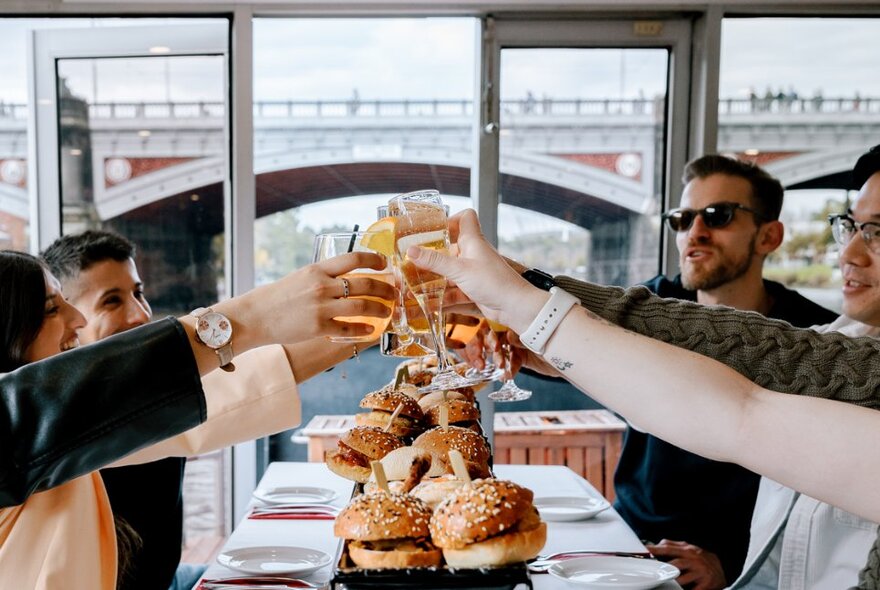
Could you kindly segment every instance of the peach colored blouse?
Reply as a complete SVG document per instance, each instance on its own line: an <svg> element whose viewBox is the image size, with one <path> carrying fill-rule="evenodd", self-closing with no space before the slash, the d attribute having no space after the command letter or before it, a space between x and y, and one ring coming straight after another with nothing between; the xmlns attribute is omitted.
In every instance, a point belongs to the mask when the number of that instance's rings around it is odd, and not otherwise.
<svg viewBox="0 0 880 590"><path fill-rule="evenodd" d="M117 555L113 516L103 482L98 472L92 472L55 488L34 494L21 505L0 510L0 587L19 590L114 590L116 585ZM116 466L149 462L163 457L195 455L291 428L300 422L300 406L296 384L284 350L279 346L271 346L249 352L237 358L235 372L215 371L203 378L208 417L205 423L187 432L135 453L118 462Z"/></svg>

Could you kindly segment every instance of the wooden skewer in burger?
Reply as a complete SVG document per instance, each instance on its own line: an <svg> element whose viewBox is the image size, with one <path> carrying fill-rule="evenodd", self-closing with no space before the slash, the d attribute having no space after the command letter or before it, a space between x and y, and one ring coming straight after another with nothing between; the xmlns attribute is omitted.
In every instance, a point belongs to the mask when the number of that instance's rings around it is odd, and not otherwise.
<svg viewBox="0 0 880 590"><path fill-rule="evenodd" d="M450 567L473 568L504 565L525 561L537 556L546 542L547 528L532 503L533 492L512 482L490 478L470 481L454 492L436 508L431 520L430 529L433 542L442 549L445 561ZM450 451L450 458L458 477L469 478L463 459L457 451Z"/></svg>

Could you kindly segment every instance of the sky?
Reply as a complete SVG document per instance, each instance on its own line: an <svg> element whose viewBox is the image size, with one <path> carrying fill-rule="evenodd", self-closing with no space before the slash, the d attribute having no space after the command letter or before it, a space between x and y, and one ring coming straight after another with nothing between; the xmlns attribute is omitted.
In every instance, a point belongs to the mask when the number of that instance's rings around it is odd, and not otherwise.
<svg viewBox="0 0 880 590"><path fill-rule="evenodd" d="M262 18L254 22L254 100L346 100L356 91L359 99L474 99L476 19L470 18L371 19L302 19ZM819 88L826 97L880 97L880 78L877 74L876 56L880 55L880 19L726 19L722 26L721 98L744 98L752 88L759 93L793 89L801 96L812 96ZM665 49L535 49L504 49L501 64L501 99L543 98L621 98L650 97L665 92L668 56ZM108 101L220 101L225 94L225 64L217 57L154 57L142 58L62 61L58 67L75 93L89 100ZM27 99L26 54L30 29L183 25L185 19L0 19L0 102L24 103ZM504 207L501 213L501 233L525 226L548 224ZM348 202L370 220L374 201ZM317 204L303 210L303 220L328 214ZM226 23L223 19L194 19L198 22Z"/></svg>
<svg viewBox="0 0 880 590"><path fill-rule="evenodd" d="M356 87L361 99L390 98L472 99L476 20L471 18L383 19L259 19L255 20L255 96L257 100L316 99L348 99ZM745 97L752 87L761 92L791 87L805 97L821 87L824 96L880 96L880 76L876 75L876 56L880 54L880 19L725 19L722 32L721 97ZM640 90L649 97L665 88L666 51L629 49L623 57L617 49L506 49L502 58L502 96L521 99L529 92L557 97L637 97ZM120 61L104 60L99 65L99 100L217 100L223 93L222 71L191 58L174 58L175 63L166 68L167 57ZM0 101L23 103L26 99L26 48L29 29L97 27L181 23L182 19L6 19L0 19L0 72L4 72L0 92ZM72 84L90 95L92 67L82 64L69 72Z"/></svg>

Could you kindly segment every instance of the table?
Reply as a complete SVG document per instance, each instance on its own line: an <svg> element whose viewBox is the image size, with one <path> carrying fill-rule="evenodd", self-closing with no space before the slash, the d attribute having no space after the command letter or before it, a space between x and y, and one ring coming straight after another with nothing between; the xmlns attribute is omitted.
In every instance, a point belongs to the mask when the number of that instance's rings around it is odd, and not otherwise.
<svg viewBox="0 0 880 590"><path fill-rule="evenodd" d="M251 520L244 518L235 529L223 549L271 545L308 546L335 556L339 540L332 535L333 520ZM591 519L577 522L548 522L548 539L543 552L548 553L573 549L589 549L619 551L644 551L644 547L635 534L612 508ZM494 468L498 477L519 483L533 490L536 496L600 495L592 485L565 466L499 465ZM265 487L288 485L305 485L325 487L336 491L339 496L331 503L340 508L347 504L353 489L352 482L335 475L322 463L275 462L270 464L259 485ZM534 590L560 590L574 588L547 574L532 574ZM205 574L205 578L218 578L236 575L236 573L214 562ZM315 582L328 583L333 573L329 567L303 578ZM663 590L681 589L676 583L671 582L659 587Z"/></svg>
<svg viewBox="0 0 880 590"><path fill-rule="evenodd" d="M626 424L608 410L548 410L520 412L495 412L494 417L494 458L496 464L565 465L586 479L610 501L614 501L613 475L619 458ZM292 438L294 442L308 442L308 461L323 462L326 451L335 449L340 435L354 426L354 415L317 415Z"/></svg>

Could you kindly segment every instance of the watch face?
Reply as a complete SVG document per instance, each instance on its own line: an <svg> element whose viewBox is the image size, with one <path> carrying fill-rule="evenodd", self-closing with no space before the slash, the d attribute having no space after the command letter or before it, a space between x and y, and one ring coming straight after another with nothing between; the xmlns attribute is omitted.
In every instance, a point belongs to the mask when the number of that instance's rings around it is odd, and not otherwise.
<svg viewBox="0 0 880 590"><path fill-rule="evenodd" d="M197 332L200 339L208 346L212 348L219 348L225 345L230 341L232 334L232 327L228 319L222 314L215 312L210 312L198 318Z"/></svg>

